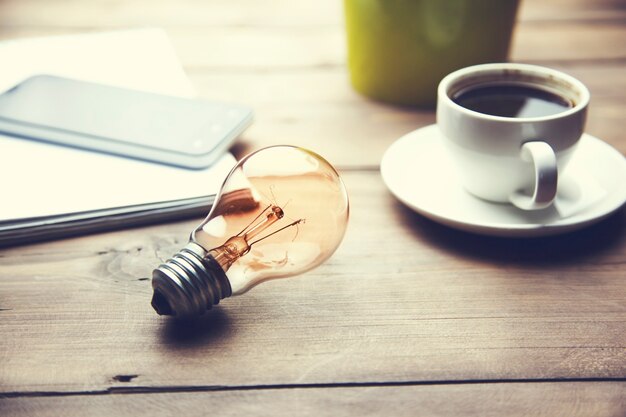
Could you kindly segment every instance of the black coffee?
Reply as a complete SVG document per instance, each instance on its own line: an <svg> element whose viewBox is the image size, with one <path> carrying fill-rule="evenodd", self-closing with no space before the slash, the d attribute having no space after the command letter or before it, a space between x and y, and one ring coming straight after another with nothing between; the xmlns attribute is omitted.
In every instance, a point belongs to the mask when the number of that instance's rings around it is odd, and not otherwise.
<svg viewBox="0 0 626 417"><path fill-rule="evenodd" d="M468 109L485 114L504 117L516 118L539 117L556 114L573 107L573 103L563 97L545 90L521 85L486 85L463 91L453 98L454 102Z"/></svg>

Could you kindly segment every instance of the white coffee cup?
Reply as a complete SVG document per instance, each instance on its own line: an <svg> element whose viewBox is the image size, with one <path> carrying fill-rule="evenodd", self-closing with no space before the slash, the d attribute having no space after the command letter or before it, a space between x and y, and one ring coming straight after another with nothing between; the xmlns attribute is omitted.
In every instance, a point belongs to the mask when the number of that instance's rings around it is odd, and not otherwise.
<svg viewBox="0 0 626 417"><path fill-rule="evenodd" d="M559 177L575 149L584 129L590 95L588 89L578 80L562 72L539 66L511 63L498 63L473 66L461 69L450 74L441 81L438 88L437 123L443 135L445 144L459 172L461 182L469 193L486 200L496 202L509 202L524 210L542 209L551 205L556 197ZM454 101L460 94L487 86L517 86L548 92L569 102L571 106L554 114L531 117L509 117L483 113L462 106Z"/></svg>

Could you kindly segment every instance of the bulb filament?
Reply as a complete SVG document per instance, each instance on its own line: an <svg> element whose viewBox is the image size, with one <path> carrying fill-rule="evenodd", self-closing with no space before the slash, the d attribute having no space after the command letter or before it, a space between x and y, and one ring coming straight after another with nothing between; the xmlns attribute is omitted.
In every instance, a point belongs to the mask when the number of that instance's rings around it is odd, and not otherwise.
<svg viewBox="0 0 626 417"><path fill-rule="evenodd" d="M247 241L255 237L259 234L277 221L283 218L284 214L283 210L279 207L274 205L270 205L255 218L243 231L238 234L238 236L244 233L243 237ZM271 210L266 215L264 219L255 225L254 224L266 211Z"/></svg>
<svg viewBox="0 0 626 417"><path fill-rule="evenodd" d="M228 239L223 245L210 250L209 253L220 265L225 273L236 260L245 255L250 251L252 245L257 243L281 231L304 222L304 219L297 220L253 241L252 240L284 217L284 212L282 208L276 205L270 204L240 232L236 235Z"/></svg>

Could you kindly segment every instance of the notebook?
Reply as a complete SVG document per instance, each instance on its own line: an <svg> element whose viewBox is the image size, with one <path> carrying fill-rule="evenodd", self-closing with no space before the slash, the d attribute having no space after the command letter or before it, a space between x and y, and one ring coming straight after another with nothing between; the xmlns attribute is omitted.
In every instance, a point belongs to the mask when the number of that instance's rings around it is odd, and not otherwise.
<svg viewBox="0 0 626 417"><path fill-rule="evenodd" d="M0 135L0 177L2 193L0 208L0 246L5 246L92 232L202 215L207 213L223 181L236 162L233 156L227 153L207 170L189 170ZM185 97L193 97L193 89L165 32L159 29L142 29L0 42L0 62L4 63L0 77L0 93L34 74L43 73L64 76L111 85Z"/></svg>

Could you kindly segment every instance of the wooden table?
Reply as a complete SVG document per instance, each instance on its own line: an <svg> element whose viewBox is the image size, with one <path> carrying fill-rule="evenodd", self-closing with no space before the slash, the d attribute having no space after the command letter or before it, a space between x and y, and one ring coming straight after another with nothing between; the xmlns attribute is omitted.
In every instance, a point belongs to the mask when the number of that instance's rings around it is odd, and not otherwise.
<svg viewBox="0 0 626 417"><path fill-rule="evenodd" d="M183 326L155 314L150 305L151 287L146 277L157 264L181 248L198 219L0 250L0 415L245 415L437 415L490 416L537 415L624 416L626 412L626 219L624 210L595 226L565 236L529 241L480 237L455 231L428 221L401 205L385 188L378 170L383 151L399 136L434 121L434 113L373 103L353 92L347 80L341 1L148 1L0 0L0 39L140 26L158 26L166 28L194 85L203 97L247 103L255 108L256 120L234 150L238 155L270 144L289 143L314 148L339 167L351 195L352 215L345 241L327 264L298 278L267 283L244 296L226 299L204 319ZM616 0L525 0L521 8L511 59L562 69L587 83L593 95L587 130L626 154L626 8Z"/></svg>

